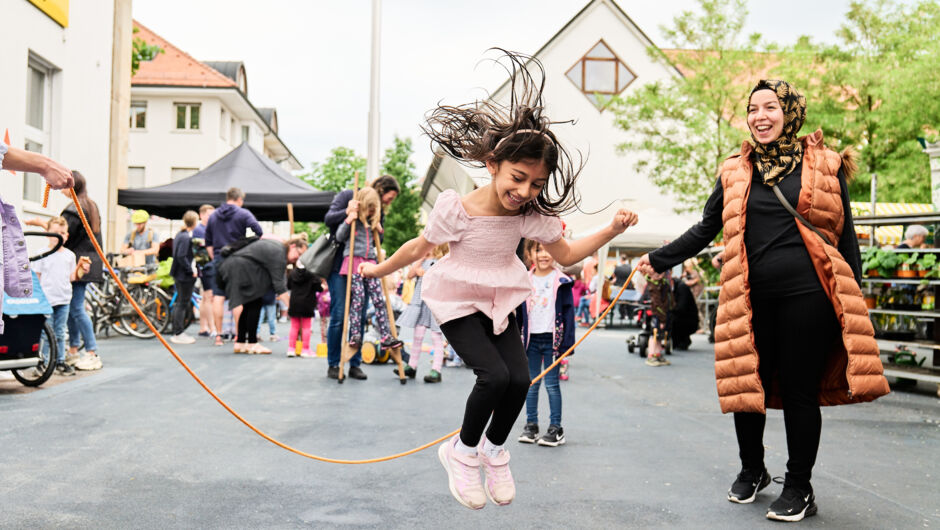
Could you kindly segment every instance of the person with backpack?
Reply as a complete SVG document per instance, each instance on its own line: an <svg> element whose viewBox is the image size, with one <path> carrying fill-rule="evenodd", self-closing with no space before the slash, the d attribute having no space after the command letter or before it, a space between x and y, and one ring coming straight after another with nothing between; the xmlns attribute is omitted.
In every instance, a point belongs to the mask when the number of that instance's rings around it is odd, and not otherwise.
<svg viewBox="0 0 940 530"><path fill-rule="evenodd" d="M209 254L213 259L209 267L203 270L204 281L212 286L213 296L212 316L215 320L215 326L217 330L222 330L222 324L225 308L226 293L223 288L219 285L216 277L224 257L221 252L222 248L234 242L245 238L247 229L251 229L254 234L259 237L263 234L263 230L254 215L248 210L243 208L245 194L240 188L232 187L226 191L226 203L215 209L209 218L205 231L205 244ZM221 335L216 335L214 346L223 346L223 341ZM234 314L237 321L237 307L232 304Z"/></svg>
<svg viewBox="0 0 940 530"><path fill-rule="evenodd" d="M131 221L135 226L135 230L127 234L120 252L125 256L140 252L145 256L147 266L155 266L157 262L157 255L159 251L160 239L157 237L152 228L148 227L148 223L150 216L146 210L135 210L132 214Z"/></svg>

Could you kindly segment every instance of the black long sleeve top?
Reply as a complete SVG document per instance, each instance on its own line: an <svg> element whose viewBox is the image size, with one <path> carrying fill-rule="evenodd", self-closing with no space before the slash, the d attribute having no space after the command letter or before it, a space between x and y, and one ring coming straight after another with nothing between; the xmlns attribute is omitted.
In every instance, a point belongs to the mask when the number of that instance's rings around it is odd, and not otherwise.
<svg viewBox="0 0 940 530"><path fill-rule="evenodd" d="M749 272L749 279L752 299L792 296L818 291L822 288L793 216L782 206L770 186L764 185L759 174L755 169L747 204L747 217L744 236ZM656 271L662 272L694 256L709 244L722 229L723 189L719 178L704 208L702 219L674 241L649 254L651 264ZM844 174L840 168L838 175L845 218L837 249L853 270L857 283L861 278L861 259ZM777 184L786 199L796 208L800 192L802 164L798 165Z"/></svg>

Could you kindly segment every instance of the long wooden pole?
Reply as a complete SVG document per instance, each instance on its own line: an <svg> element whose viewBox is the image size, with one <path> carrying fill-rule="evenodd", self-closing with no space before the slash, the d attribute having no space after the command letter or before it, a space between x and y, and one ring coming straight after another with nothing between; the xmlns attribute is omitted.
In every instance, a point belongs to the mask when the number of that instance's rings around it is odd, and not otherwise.
<svg viewBox="0 0 940 530"><path fill-rule="evenodd" d="M294 231L294 214L293 207L292 203L288 202L287 207L289 227L289 235L288 239L293 239Z"/></svg>
<svg viewBox="0 0 940 530"><path fill-rule="evenodd" d="M354 261L355 239L358 215L350 227L347 279L346 285L345 298L342 342L341 356L338 375L338 383L343 384L345 377L345 364L355 355L355 351L349 352L350 349L348 341L349 321L349 314L351 291L351 286L354 269ZM357 170L354 175L353 198L350 200L356 200L359 189L359 173Z"/></svg>

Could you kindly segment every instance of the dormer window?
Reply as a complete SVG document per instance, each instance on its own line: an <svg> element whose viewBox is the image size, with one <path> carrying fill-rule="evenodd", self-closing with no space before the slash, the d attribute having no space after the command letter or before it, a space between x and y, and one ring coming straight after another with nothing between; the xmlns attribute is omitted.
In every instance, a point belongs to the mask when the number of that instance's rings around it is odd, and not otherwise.
<svg viewBox="0 0 940 530"><path fill-rule="evenodd" d="M566 75L574 84L599 110L603 109L610 97L604 97L620 94L637 76L611 50L604 41L600 40L596 45L567 71Z"/></svg>

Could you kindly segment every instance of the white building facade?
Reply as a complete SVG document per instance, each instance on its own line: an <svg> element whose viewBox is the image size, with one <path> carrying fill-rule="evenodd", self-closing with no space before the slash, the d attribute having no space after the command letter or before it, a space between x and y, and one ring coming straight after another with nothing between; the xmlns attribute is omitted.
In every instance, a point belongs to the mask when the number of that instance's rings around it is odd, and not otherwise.
<svg viewBox="0 0 940 530"><path fill-rule="evenodd" d="M128 164L128 188L159 186L188 177L211 164L244 142L289 171L302 169L301 165L277 135L277 115L274 109L257 109L247 98L248 83L244 65L239 62L199 62L140 24L135 22L138 32L135 36L164 49L153 61L144 62L132 80Z"/></svg>
<svg viewBox="0 0 940 530"><path fill-rule="evenodd" d="M108 215L108 191L114 1L110 0L84 0L77 2L50 1L33 3L26 0L3 0L0 10L0 142L8 130L11 146L43 153L82 173L87 179L89 196L97 202L103 221ZM3 172L0 176L0 193L6 202L16 205L20 217L47 217L58 214L70 202L60 193L51 194L48 209L40 205L45 182L38 175ZM46 241L29 241L31 246L45 246Z"/></svg>
<svg viewBox="0 0 940 530"><path fill-rule="evenodd" d="M613 113L606 109L597 94L625 94L647 83L670 79L681 75L672 65L652 60L647 50L655 45L613 0L592 0L534 55L544 66L546 78L544 97L547 115L554 121L574 119L575 124L558 124L551 129L576 159L578 150L586 158L586 164L580 175L577 188L582 197L581 211L569 213L564 219L571 234L577 238L607 226L617 208L628 208L640 214L640 224L614 240L613 247L637 251L660 246L664 239L674 238L696 221L696 216L674 214L670 199L651 183L647 175L636 170L639 153L619 153L616 146L626 141L625 133L615 125ZM425 208L431 208L440 190L452 188L462 193L488 181L489 176L485 170L469 169L447 160L436 160L426 175L423 190ZM508 83L493 92L493 100L508 102Z"/></svg>

